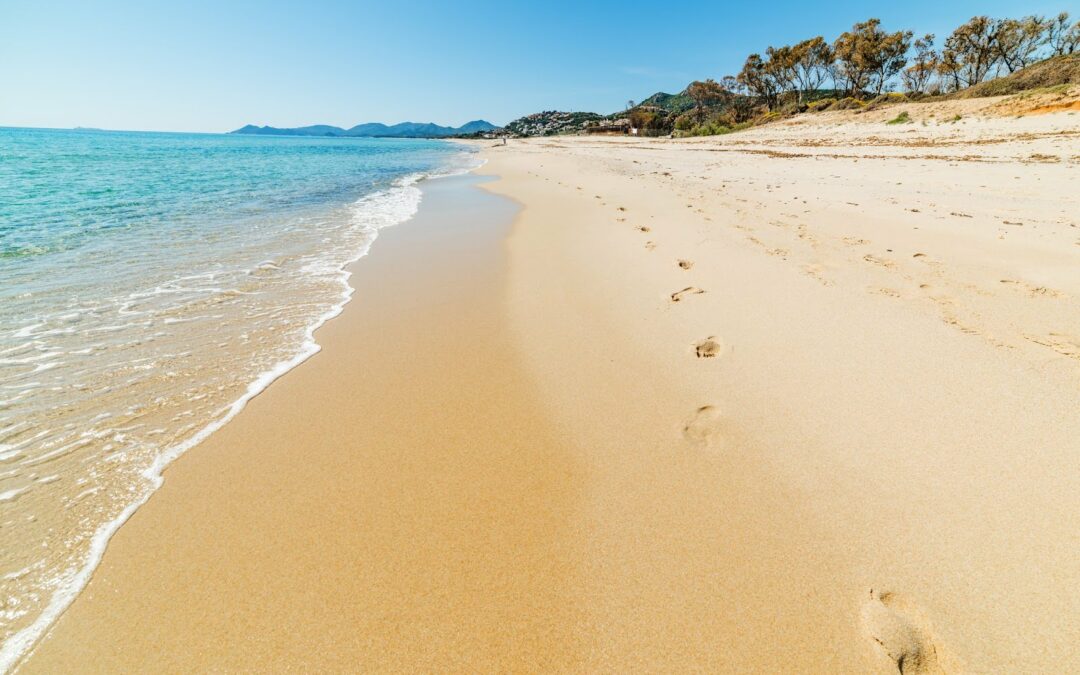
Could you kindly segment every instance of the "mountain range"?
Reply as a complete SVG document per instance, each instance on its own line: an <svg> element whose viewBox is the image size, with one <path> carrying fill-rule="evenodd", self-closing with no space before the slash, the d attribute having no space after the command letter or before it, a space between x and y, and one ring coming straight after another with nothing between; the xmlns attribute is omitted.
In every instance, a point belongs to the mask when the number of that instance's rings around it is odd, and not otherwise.
<svg viewBox="0 0 1080 675"><path fill-rule="evenodd" d="M265 126L248 125L228 133L237 134L307 136L353 137L430 138L469 134L497 129L497 126L483 120L475 120L458 127L448 127L430 123L405 122L393 125L378 123L369 123L359 124L348 129L327 125L316 125L294 128L280 128Z"/></svg>

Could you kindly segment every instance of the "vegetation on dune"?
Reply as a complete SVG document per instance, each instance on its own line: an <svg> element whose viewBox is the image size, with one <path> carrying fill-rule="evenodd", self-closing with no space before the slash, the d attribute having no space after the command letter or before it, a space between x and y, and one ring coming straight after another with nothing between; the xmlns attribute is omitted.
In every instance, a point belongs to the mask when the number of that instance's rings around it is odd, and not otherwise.
<svg viewBox="0 0 1080 675"><path fill-rule="evenodd" d="M887 105L906 102L910 100L905 94L898 92L890 92L880 95L865 103L863 109L867 111L874 110Z"/></svg>
<svg viewBox="0 0 1080 675"><path fill-rule="evenodd" d="M755 110L752 115L742 115L738 121L764 122L788 114L829 110L872 110L887 105L934 96L965 97L1005 95L1034 88L1080 82L1080 25L1064 12L1051 19L1033 15L1020 19L994 19L984 16L974 17L951 33L938 51L933 33L915 38L913 31L886 31L878 19L869 19L840 34L830 45L821 35L790 46L768 47L763 53L748 56L739 75L721 79L723 93L710 96L732 108L737 99L741 110ZM725 113L698 111L702 124L684 129L688 134L706 133L711 122ZM823 94L821 86L831 80L835 90ZM907 94L892 90L899 84Z"/></svg>
<svg viewBox="0 0 1080 675"><path fill-rule="evenodd" d="M1017 19L976 16L957 28L937 48L935 34L916 35L912 30L888 31L876 17L857 23L830 42L820 36L750 54L738 74L695 81L679 94L656 93L638 104L629 101L626 110L603 117L589 113L557 113L577 118L539 126L530 122L535 115L511 123L506 130L523 135L541 135L603 130L617 132L628 128L641 135L701 136L728 133L798 113L843 110L867 111L910 101L1008 95L1039 88L1080 84L1080 24L1064 12L1052 18L1033 15ZM890 125L910 121L906 113L901 113Z"/></svg>
<svg viewBox="0 0 1080 675"><path fill-rule="evenodd" d="M1070 85L1080 85L1080 51L1075 53L1055 56L1003 77L993 79L950 94L947 98L972 98L1009 95L1043 88L1066 88Z"/></svg>
<svg viewBox="0 0 1080 675"><path fill-rule="evenodd" d="M826 97L811 102L807 104L807 112L820 112L831 108L837 101L837 99L830 97Z"/></svg>
<svg viewBox="0 0 1080 675"><path fill-rule="evenodd" d="M860 110L866 107L867 103L854 97L849 96L839 100L830 106L829 110Z"/></svg>

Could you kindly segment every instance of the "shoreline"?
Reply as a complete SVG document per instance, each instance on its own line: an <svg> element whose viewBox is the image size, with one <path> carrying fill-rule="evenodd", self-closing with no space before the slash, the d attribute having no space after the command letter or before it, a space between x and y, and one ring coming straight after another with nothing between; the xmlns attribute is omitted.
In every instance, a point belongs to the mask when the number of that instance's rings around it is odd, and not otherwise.
<svg viewBox="0 0 1080 675"><path fill-rule="evenodd" d="M199 484L206 477L212 480L217 471L192 466L206 462L212 465L222 461L241 462L235 456L225 457L214 450L226 446L235 454L237 441L265 462L264 450L253 446L269 440L257 430L264 424L279 417L273 412L260 414L258 410L275 410L292 395L285 390L290 382L302 390L313 394L311 378L318 379L330 372L337 377L345 376L333 362L320 369L318 365L327 363L329 353L337 353L337 358L342 356L343 338L346 344L384 339L385 325L363 326L362 306L386 305L381 311L393 313L395 321L412 322L397 310L398 302L419 303L427 309L417 313L422 316L441 315L463 308L460 300L455 300L452 307L427 298L429 294L437 298L442 294L429 287L440 278L453 286L481 284L488 276L500 274L501 266L497 262L499 227L507 227L513 207L504 200L488 196L470 186L477 178L448 178L424 183L425 196L421 203L421 210L406 227L391 229L384 233L378 250L382 252L377 261L371 255L353 268L354 280L362 278L356 287L360 304L350 303L350 307L359 308L354 312L342 312L337 321L327 323L318 337L324 349L305 363L305 368L289 371L290 376L279 379L276 387L269 388L246 408L247 414L239 417L202 443L196 453L187 453L169 468L168 479L155 498L136 513L110 546L101 565L86 589L21 665L18 672L33 672L38 669L51 670L59 665L52 659L59 659L64 668L78 667L78 663L84 663L89 650L94 651L102 660L94 661L99 664L109 663L122 668L123 661L111 660L124 657L118 652L132 650L126 655L136 660L125 663L130 667L147 664L139 660L166 649L160 642L164 635L157 633L155 637L128 632L123 638L119 636L123 631L103 629L99 624L103 616L116 620L122 615L126 619L119 622L129 627L138 622L139 608L148 602L160 601L163 605L151 614L164 622L168 616L201 610L189 601L174 595L167 599L148 592L141 593L130 588L130 575L147 571L147 567L139 562L148 554L143 544L131 543L148 539L160 543L161 530L169 530L178 525L172 520L196 504L191 503L192 497L200 501L209 496ZM488 336L496 318L490 311L479 309L464 311L477 325L465 324L464 319L447 317L445 328L463 332L459 338L470 342L474 338L482 343L491 343L492 338ZM173 665L191 667L191 662L185 660L189 655L191 633L176 640L174 656L180 659ZM237 644L232 644L236 654L229 656L236 667L250 666L251 662L243 659L258 659L257 655ZM108 596L121 589L125 588L124 601L135 605L120 611L109 607L109 600L102 600L102 594ZM408 270L392 272L418 264L416 257L432 267L413 282L407 281ZM482 483L490 480L488 467L472 466L467 471ZM225 502L219 505L225 511L243 507L236 501L236 495L218 495ZM231 536L212 537L206 544L217 547L217 542L246 539L240 531ZM377 290L393 276L399 277L397 290L384 292ZM282 497L276 473L265 477L269 488ZM211 513L198 520L203 525L188 523L194 532L202 533ZM201 565L190 561L175 572L190 574ZM490 376L477 372L477 386L490 387ZM370 372L363 356L343 358L355 359L364 372ZM385 356L395 351L393 345L385 345L377 352ZM424 378L425 389L436 386L433 374ZM145 639L154 643L154 647L139 648L134 644ZM455 250L460 254L450 259L443 259L442 254L447 250ZM464 271L471 265L487 270L480 276L472 268L467 276ZM117 577L113 567L133 565ZM516 382L507 382L499 387L500 392L507 393L505 386L520 387ZM207 634L196 631L215 643L220 633ZM531 414L520 409L513 419L519 420ZM503 441L520 443L515 432ZM222 527L231 527L230 518L218 515L226 519L218 524ZM520 540L521 534L508 531L504 536ZM500 408L520 406L525 403L505 402ZM538 432L543 426L539 420L529 425ZM473 221L474 215L488 212L478 223ZM347 406L351 397L346 391L341 402ZM177 553L174 546L166 545L166 549L171 556ZM440 232L448 224L459 232ZM299 472L305 471L306 467L293 465L292 470ZM460 383L468 380L464 372L455 382ZM300 537L307 528L299 528L293 531ZM370 461L369 457L356 457L359 463ZM295 504L304 511L306 499ZM337 510L342 505L330 503L327 507ZM190 626L190 619L173 627ZM247 482L252 480L249 468L245 473ZM499 491L504 488L492 484L489 489ZM292 460L303 465L304 460L294 456ZM95 647L103 638L105 643L100 650ZM446 210L459 212L457 216L447 215ZM97 606L98 601L105 602L104 611ZM306 376L309 381L305 384L296 382ZM493 351L484 352L483 358L490 358ZM466 494L460 497L470 502L472 497ZM501 437L506 433L495 430L495 436ZM199 555L188 546L186 553ZM195 485L183 484L193 477ZM190 589L176 590L182 596ZM333 461L332 453L322 461ZM364 426L361 420L348 423ZM353 545L367 545L357 539ZM458 270L451 276L445 276L451 270ZM436 428L427 433L440 434ZM374 391L372 395L390 395ZM318 629L318 624L312 623L312 630ZM467 435L460 442L469 443ZM405 297L395 297L395 293L402 293ZM261 441L250 437L253 432ZM241 490L256 489L249 485ZM510 475L519 475L519 471L512 471ZM84 616L95 617L86 622ZM354 336L358 330L363 336ZM208 661L220 665L221 661ZM267 561L276 565L278 561ZM435 271L445 268L446 272ZM542 616L535 620L544 621Z"/></svg>
<svg viewBox="0 0 1080 675"><path fill-rule="evenodd" d="M1080 252L1074 245L1076 197L1066 194L1078 156L1068 114L1025 120L990 118L898 129L870 114L781 123L729 137L683 141L553 138L482 147L485 196L472 177L435 184L411 227L394 228L356 271L358 302L324 327L325 349L261 395L232 423L174 465L162 490L122 528L95 578L25 664L26 673L76 668L88 660L117 669L190 669L657 670L887 672L1060 671L1075 659L1080 609L1074 560L1077 540L1080 365ZM941 137L961 160L938 161Z"/></svg>
<svg viewBox="0 0 1080 675"><path fill-rule="evenodd" d="M49 633L52 627L84 590L101 561L113 536L162 486L164 472L172 463L207 439L235 418L248 404L276 381L321 351L321 346L315 339L315 333L324 325L341 314L354 295L356 289L348 283L353 273L351 268L370 253L371 248L383 228L405 224L416 215L416 207L402 220L371 229L366 244L340 268L340 279L343 287L340 298L327 312L317 318L305 331L305 340L295 355L262 373L250 383L242 396L228 405L225 415L211 422L188 439L159 456L143 475L153 486L144 496L128 505L117 517L101 526L93 537L88 561L75 574L62 590L55 592L45 609L34 622L14 634L0 649L0 673L17 668ZM384 197L395 191L414 189L425 180L435 180L461 175L460 170L431 175L407 176L392 187L361 197L352 207L375 198ZM469 173L479 167L473 167L464 172Z"/></svg>

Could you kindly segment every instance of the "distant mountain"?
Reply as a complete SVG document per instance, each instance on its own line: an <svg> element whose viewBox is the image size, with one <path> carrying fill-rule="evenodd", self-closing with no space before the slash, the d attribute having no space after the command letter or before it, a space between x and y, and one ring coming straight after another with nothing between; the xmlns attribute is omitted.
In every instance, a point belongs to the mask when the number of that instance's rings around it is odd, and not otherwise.
<svg viewBox="0 0 1080 675"><path fill-rule="evenodd" d="M290 129L265 126L259 127L250 124L229 133L236 134L284 135L315 136L337 136L344 135L346 131L338 127L326 125L316 125Z"/></svg>
<svg viewBox="0 0 1080 675"><path fill-rule="evenodd" d="M499 128L486 121L482 120L476 120L465 124L458 128L460 134L468 134L489 131Z"/></svg>
<svg viewBox="0 0 1080 675"><path fill-rule="evenodd" d="M498 127L484 120L475 120L458 127L446 127L431 123L423 123L405 122L390 126L380 123L369 123L359 124L346 130L339 127L327 125L317 125L294 128L280 128L265 126L248 125L228 133L235 134L306 136L420 138L438 138L494 130Z"/></svg>
<svg viewBox="0 0 1080 675"><path fill-rule="evenodd" d="M343 131L341 135L362 136L366 136L370 137L377 136L385 136L390 133L390 127L381 123L366 123L364 124L359 124L346 131Z"/></svg>

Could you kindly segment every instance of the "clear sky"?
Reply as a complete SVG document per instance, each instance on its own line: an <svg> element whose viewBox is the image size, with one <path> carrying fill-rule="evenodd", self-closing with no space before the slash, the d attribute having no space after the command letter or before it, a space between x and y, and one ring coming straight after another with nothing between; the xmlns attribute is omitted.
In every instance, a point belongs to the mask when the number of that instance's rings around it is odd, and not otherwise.
<svg viewBox="0 0 1080 675"><path fill-rule="evenodd" d="M738 72L747 53L817 35L831 39L855 22L877 15L887 28L944 34L973 15L1018 16L1029 13L1079 12L1078 0L907 0L899 2L777 0L730 2L719 0L665 2L462 0L455 2L350 2L339 0L233 2L198 0L163 2L151 0L0 0L0 126L89 127L149 130L227 131L247 123L293 126L321 123L349 126L361 122L432 121L455 126L479 117L500 124L524 114L549 109L609 112L661 90L676 94L691 80Z"/></svg>

